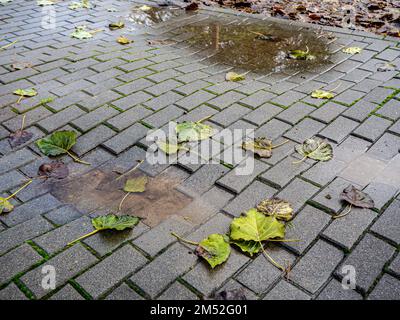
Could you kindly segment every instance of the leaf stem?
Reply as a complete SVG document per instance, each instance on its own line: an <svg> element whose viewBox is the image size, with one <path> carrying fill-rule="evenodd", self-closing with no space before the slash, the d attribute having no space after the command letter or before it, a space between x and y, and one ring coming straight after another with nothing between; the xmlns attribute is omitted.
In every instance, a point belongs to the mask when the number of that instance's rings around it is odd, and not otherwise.
<svg viewBox="0 0 400 320"><path fill-rule="evenodd" d="M123 202L124 202L127 197L129 196L130 192L127 192L126 194L122 199L119 205L118 210L119 211L121 211Z"/></svg>
<svg viewBox="0 0 400 320"><path fill-rule="evenodd" d="M31 183L34 181L32 180L30 180L21 187L17 190L11 195L4 200L8 200L12 198L18 193L21 191Z"/></svg>
<svg viewBox="0 0 400 320"><path fill-rule="evenodd" d="M351 204L347 207L349 208L346 212L339 215L333 216L333 219L335 219L343 217L347 215L351 212L352 208L352 204Z"/></svg>
<svg viewBox="0 0 400 320"><path fill-rule="evenodd" d="M171 235L175 237L179 240L185 243L197 246L198 245L200 244L197 242L192 241L184 239L178 235L174 232L171 232Z"/></svg>
<svg viewBox="0 0 400 320"><path fill-rule="evenodd" d="M93 231L78 238L67 244L67 246L69 246L73 244L90 236L95 234L101 230L96 229L96 230Z"/></svg>
<svg viewBox="0 0 400 320"><path fill-rule="evenodd" d="M297 164L301 163L307 159L307 156L305 156L305 157L298 161L295 161L291 163L293 164Z"/></svg>
<svg viewBox="0 0 400 320"><path fill-rule="evenodd" d="M22 95L20 95L16 103L17 104L19 104L21 100L22 100L24 96Z"/></svg>
<svg viewBox="0 0 400 320"><path fill-rule="evenodd" d="M275 266L283 271L285 271L285 268L278 263L268 254L264 248L263 244L260 242L259 242L261 246L263 252L266 258Z"/></svg>
<svg viewBox="0 0 400 320"><path fill-rule="evenodd" d="M122 178L124 176L131 173L137 169L144 161L145 160L140 160L134 167L125 173L116 178L116 180L118 180Z"/></svg>
<svg viewBox="0 0 400 320"><path fill-rule="evenodd" d="M8 44L1 47L0 46L0 50L3 50L11 46L17 42L19 40L16 40Z"/></svg>
<svg viewBox="0 0 400 320"><path fill-rule="evenodd" d="M196 123L200 123L205 121L209 119L214 115L212 114L213 115L209 115L197 121L196 122Z"/></svg>
<svg viewBox="0 0 400 320"><path fill-rule="evenodd" d="M277 145L274 145L270 148L274 149L279 147L289 142L289 140L285 140L285 141Z"/></svg>
<svg viewBox="0 0 400 320"><path fill-rule="evenodd" d="M22 120L21 129L20 130L22 131L25 125L25 122L26 114L24 114Z"/></svg>
<svg viewBox="0 0 400 320"><path fill-rule="evenodd" d="M81 163L87 165L91 165L91 164L85 161L81 160L70 152L71 151L66 150L66 153L76 162Z"/></svg>

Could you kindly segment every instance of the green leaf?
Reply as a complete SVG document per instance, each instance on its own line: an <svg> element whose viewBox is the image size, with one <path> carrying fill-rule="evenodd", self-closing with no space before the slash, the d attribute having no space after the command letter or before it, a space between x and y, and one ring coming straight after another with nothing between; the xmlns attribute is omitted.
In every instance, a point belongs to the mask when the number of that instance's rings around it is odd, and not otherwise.
<svg viewBox="0 0 400 320"><path fill-rule="evenodd" d="M261 243L256 241L252 241L236 240L231 240L231 243L239 247L242 251L247 253L251 256L259 252L262 250Z"/></svg>
<svg viewBox="0 0 400 320"><path fill-rule="evenodd" d="M85 26L78 26L74 29L76 30L70 35L72 38L76 38L81 40L84 39L92 38L93 36L91 32L87 30L87 27Z"/></svg>
<svg viewBox="0 0 400 320"><path fill-rule="evenodd" d="M58 131L45 138L39 139L36 143L40 150L47 156L56 156L67 153L72 147L76 142L76 133L73 131Z"/></svg>
<svg viewBox="0 0 400 320"><path fill-rule="evenodd" d="M168 155L175 154L179 151L181 150L185 150L186 148L182 145L170 142L168 142L161 140L157 140L156 143L159 149Z"/></svg>
<svg viewBox="0 0 400 320"><path fill-rule="evenodd" d="M234 72L228 72L225 77L226 81L234 81L234 82L238 81L245 80L245 78L243 74L241 75Z"/></svg>
<svg viewBox="0 0 400 320"><path fill-rule="evenodd" d="M359 47L349 47L342 49L342 52L349 54L357 54L361 52L363 50Z"/></svg>
<svg viewBox="0 0 400 320"><path fill-rule="evenodd" d="M333 155L333 149L331 145L324 141L320 139L315 138L313 139L308 139L304 141L302 145L296 145L295 150L304 157L302 161L309 158L320 161L328 161L332 159Z"/></svg>
<svg viewBox="0 0 400 320"><path fill-rule="evenodd" d="M4 198L0 197L0 214L3 213L8 213L12 211L14 207L7 199L8 198Z"/></svg>
<svg viewBox="0 0 400 320"><path fill-rule="evenodd" d="M207 238L202 240L199 244L195 251L196 255L197 255L203 258L209 263L212 268L223 263L227 260L229 256L231 251L230 246L223 235L219 234L210 234Z"/></svg>
<svg viewBox="0 0 400 320"><path fill-rule="evenodd" d="M307 51L299 50L290 50L287 56L289 59L302 60L314 60L316 57L308 52L308 49Z"/></svg>
<svg viewBox="0 0 400 320"><path fill-rule="evenodd" d="M293 209L290 203L284 200L277 198L272 198L270 199L264 200L260 202L256 208L258 211L268 216L272 216L276 218L277 219L279 219L287 221L291 219L293 214Z"/></svg>
<svg viewBox="0 0 400 320"><path fill-rule="evenodd" d="M262 137L254 139L254 141L246 141L242 143L242 149L250 151L262 158L270 158L272 155L272 151L273 147L272 145L272 141L264 137Z"/></svg>
<svg viewBox="0 0 400 320"><path fill-rule="evenodd" d="M125 24L123 23L125 22L119 21L118 22L112 23L109 24L109 29L111 30L115 30L119 29L124 28Z"/></svg>
<svg viewBox="0 0 400 320"><path fill-rule="evenodd" d="M270 216L266 216L253 208L246 212L246 216L233 219L233 220L230 226L230 238L234 240L256 241L259 242L271 239L278 238L284 238L285 232L285 226L274 217Z"/></svg>
<svg viewBox="0 0 400 320"><path fill-rule="evenodd" d="M113 230L121 231L127 228L132 228L137 225L139 221L138 217L126 215L118 216L112 214L108 214L110 215L100 216L92 219L92 224L95 229L99 231L104 230L115 229Z"/></svg>
<svg viewBox="0 0 400 320"><path fill-rule="evenodd" d="M313 98L324 99L331 99L335 96L334 95L332 92L321 90L314 90L311 95Z"/></svg>
<svg viewBox="0 0 400 320"><path fill-rule="evenodd" d="M144 192L146 188L146 185L148 181L147 176L140 176L140 177L129 179L126 182L124 187L124 191L132 193L140 192Z"/></svg>
<svg viewBox="0 0 400 320"><path fill-rule="evenodd" d="M356 188L352 185L350 185L345 189L344 189L340 196L341 199L357 207L366 208L374 208L375 204L374 205L374 200L367 194Z"/></svg>
<svg viewBox="0 0 400 320"><path fill-rule="evenodd" d="M18 89L13 92L15 94L21 96L28 97L32 97L37 95L38 94L36 90L33 88L31 89Z"/></svg>
<svg viewBox="0 0 400 320"><path fill-rule="evenodd" d="M198 141L202 140L207 139L213 134L213 130L211 126L207 125L197 122L187 121L189 122L182 122L176 126L175 130L178 136L178 142L183 142Z"/></svg>

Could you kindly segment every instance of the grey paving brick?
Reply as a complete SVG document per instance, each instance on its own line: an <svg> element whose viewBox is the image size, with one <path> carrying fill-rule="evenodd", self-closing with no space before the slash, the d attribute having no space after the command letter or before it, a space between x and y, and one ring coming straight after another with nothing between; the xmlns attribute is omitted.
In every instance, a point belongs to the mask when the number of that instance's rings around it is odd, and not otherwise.
<svg viewBox="0 0 400 320"><path fill-rule="evenodd" d="M99 124L116 115L120 113L119 112L113 108L108 106L104 106L88 113L79 118L72 121L71 123L79 129L84 132L89 130L93 128Z"/></svg>
<svg viewBox="0 0 400 320"><path fill-rule="evenodd" d="M244 116L243 119L256 125L259 126L273 118L274 116L283 111L283 109L281 108L268 103L266 103L258 107L253 111Z"/></svg>
<svg viewBox="0 0 400 320"><path fill-rule="evenodd" d="M315 108L300 102L296 103L289 108L278 114L276 117L277 118L287 122L293 125L301 120L309 114L315 110ZM273 102L275 102L274 99Z"/></svg>
<svg viewBox="0 0 400 320"><path fill-rule="evenodd" d="M276 286L265 296L264 300L309 300L312 298L311 297L301 290L284 280L280 280Z"/></svg>
<svg viewBox="0 0 400 320"><path fill-rule="evenodd" d="M290 106L296 102L299 101L307 96L306 94L295 91L290 91L285 93L271 100L272 103L275 103L279 105L286 106L286 107Z"/></svg>
<svg viewBox="0 0 400 320"><path fill-rule="evenodd" d="M0 176L0 190L1 192L10 190L26 182L27 182L27 178L16 170L14 170L6 173Z"/></svg>
<svg viewBox="0 0 400 320"><path fill-rule="evenodd" d="M347 289L343 288L342 283L335 279L332 279L328 284L321 292L318 296L316 300L362 300L362 296L354 290L350 289L351 288Z"/></svg>
<svg viewBox="0 0 400 320"><path fill-rule="evenodd" d="M323 186L327 184L333 180L339 173L341 171L346 167L346 163L340 160L334 158L329 161L325 162L319 162L302 174L304 178L320 185Z"/></svg>
<svg viewBox="0 0 400 320"><path fill-rule="evenodd" d="M291 227L287 229L286 233L285 238L290 239L301 239L297 242L288 242L283 244L288 247L295 251L296 253L301 254L305 251L318 235L328 224L331 218L328 214L313 207L306 205L294 218L291 223Z"/></svg>
<svg viewBox="0 0 400 320"><path fill-rule="evenodd" d="M142 300L144 299L126 284L122 282L122 284L112 291L105 299L106 300L115 300L119 301L122 300L126 301L137 300Z"/></svg>
<svg viewBox="0 0 400 320"><path fill-rule="evenodd" d="M389 131L396 134L400 135L400 121L399 119L396 123L389 128Z"/></svg>
<svg viewBox="0 0 400 320"><path fill-rule="evenodd" d="M393 255L395 250L394 248L385 242L369 234L368 233L343 262L336 272L340 277L341 275L342 266L346 265L350 265L354 267L357 275L356 287L365 292L368 290L382 271L385 264Z"/></svg>
<svg viewBox="0 0 400 320"><path fill-rule="evenodd" d="M81 213L72 206L68 205L62 207L55 210L53 210L46 214L44 216L53 223L58 225L62 225L70 222L81 217L83 213Z"/></svg>
<svg viewBox="0 0 400 320"><path fill-rule="evenodd" d="M395 50L391 48L389 48L385 50L377 55L376 58L379 59L389 61L391 61L395 59L400 56L400 54L399 50Z"/></svg>
<svg viewBox="0 0 400 320"><path fill-rule="evenodd" d="M331 224L324 230L323 235L328 239L340 245L349 250L350 250L357 241L372 222L376 217L376 213L371 210L365 209L356 208L352 208L351 212L348 215L338 219L333 220Z"/></svg>
<svg viewBox="0 0 400 320"><path fill-rule="evenodd" d="M47 252L51 254L55 253L63 248L67 246L68 243L87 233L94 231L90 220L88 217L84 216L43 235L34 239L34 242L42 248Z"/></svg>
<svg viewBox="0 0 400 320"><path fill-rule="evenodd" d="M26 128L47 117L52 115L52 112L51 112L42 106L39 107L34 109L24 114L25 116L25 124L24 128ZM21 128L22 121L23 117L23 115L19 115L19 116L13 118L3 123L4 126L8 129L13 132Z"/></svg>
<svg viewBox="0 0 400 320"><path fill-rule="evenodd" d="M328 280L331 274L343 258L343 253L338 249L319 239L311 248L300 260L291 271L291 280L299 285L311 293L317 292Z"/></svg>
<svg viewBox="0 0 400 320"><path fill-rule="evenodd" d="M106 91L92 97L88 96L78 102L79 106L80 106L86 111L91 111L99 107L118 99L122 97L121 95L115 92L110 90L106 90Z"/></svg>
<svg viewBox="0 0 400 320"><path fill-rule="evenodd" d="M19 247L11 251L0 257L0 271L1 269L0 278L0 284L3 284L11 279L18 274L26 270L33 265L43 259L34 249L27 244L24 244Z"/></svg>
<svg viewBox="0 0 400 320"><path fill-rule="evenodd" d="M358 100L364 96L365 94L365 93L358 91L352 90L348 90L338 95L333 98L335 102L336 101L347 105L349 105L353 104L356 100Z"/></svg>
<svg viewBox="0 0 400 320"><path fill-rule="evenodd" d="M139 120L143 118L144 118L152 113L151 111L141 106L137 106L135 107L130 109L124 112L119 114L108 120L107 121L108 125L109 124L120 131L132 125Z"/></svg>
<svg viewBox="0 0 400 320"><path fill-rule="evenodd" d="M115 88L114 90L125 95L127 95L140 91L153 85L154 85L154 83L148 80L141 78L128 83L129 84L122 85Z"/></svg>
<svg viewBox="0 0 400 320"><path fill-rule="evenodd" d="M400 242L400 221L398 213L400 206L400 201L395 199L390 205L374 224L371 228L371 230L394 242L398 245Z"/></svg>
<svg viewBox="0 0 400 320"><path fill-rule="evenodd" d="M224 127L226 127L230 125L241 118L246 114L250 112L251 110L238 104L233 104L233 105L225 109L221 112L218 113L211 118L212 121Z"/></svg>
<svg viewBox="0 0 400 320"><path fill-rule="evenodd" d="M392 125L392 122L386 119L375 116L371 116L365 121L355 130L354 130L353 134L370 141L373 142L377 140L385 131L386 129Z"/></svg>
<svg viewBox="0 0 400 320"><path fill-rule="evenodd" d="M374 103L380 104L388 97L393 93L393 90L391 89L379 87L370 91L363 99L364 100Z"/></svg>
<svg viewBox="0 0 400 320"><path fill-rule="evenodd" d="M3 215L0 220L9 226L14 226L18 224L45 213L54 209L61 206L61 202L48 193L44 195L39 197L16 207L11 213L13 214Z"/></svg>
<svg viewBox="0 0 400 320"><path fill-rule="evenodd" d="M343 112L348 109L347 108L341 105L333 103L334 102L329 102L327 103L321 107L312 112L310 116L315 119L322 122L326 123L330 123L332 121Z"/></svg>
<svg viewBox="0 0 400 320"><path fill-rule="evenodd" d="M389 266L389 270L397 275L400 275L400 257L398 254L397 257L393 260Z"/></svg>
<svg viewBox="0 0 400 320"><path fill-rule="evenodd" d="M64 126L73 120L87 113L75 105L70 107L69 107L42 120L38 122L38 125L42 128L47 132L50 133Z"/></svg>
<svg viewBox="0 0 400 320"><path fill-rule="evenodd" d="M99 145L108 140L116 134L113 130L103 125L101 125L88 132L78 138L78 143L71 150L80 156L95 148Z"/></svg>
<svg viewBox="0 0 400 320"><path fill-rule="evenodd" d="M61 301L65 300L67 301L86 300L69 284L67 284L60 290L50 297L49 300L56 300Z"/></svg>
<svg viewBox="0 0 400 320"><path fill-rule="evenodd" d="M183 96L177 93L171 91L160 95L160 96L151 99L143 103L143 105L154 110L159 110L169 105L170 105L183 98Z"/></svg>
<svg viewBox="0 0 400 320"><path fill-rule="evenodd" d="M334 158L344 162L348 163L352 161L361 155L365 153L371 144L371 143L359 138L352 136L347 137L340 145L335 148L334 152L335 156Z"/></svg>
<svg viewBox="0 0 400 320"><path fill-rule="evenodd" d="M299 143L303 143L306 139L313 137L315 135L324 128L325 125L323 123L307 118L306 118L299 123L290 130L284 135L286 138L290 139Z"/></svg>
<svg viewBox="0 0 400 320"><path fill-rule="evenodd" d="M197 264L193 269L183 276L183 279L187 282L192 286L202 293L207 296L213 292L215 288L221 286L223 282L229 278L241 268L249 259L248 257L242 254L237 252L236 250L232 250L229 258L223 265L219 266L219 268L211 270L207 264L201 263Z"/></svg>
<svg viewBox="0 0 400 320"><path fill-rule="evenodd" d="M28 300L28 298L24 295L22 291L20 291L18 287L14 283L10 283L9 285L0 291L0 300Z"/></svg>
<svg viewBox="0 0 400 320"><path fill-rule="evenodd" d="M151 262L130 278L130 280L137 285L153 298L159 294L180 275L192 268L197 261L197 257L186 247L180 244L175 244ZM175 262L179 260L179 264Z"/></svg>
<svg viewBox="0 0 400 320"><path fill-rule="evenodd" d="M77 244L45 262L45 264L41 265L25 274L20 280L32 291L37 298L40 298L50 293L51 289L44 289L42 285L43 273L42 271L44 266L54 266L56 273L56 287L63 285L68 279L72 278L90 266L97 262L97 258L79 244Z"/></svg>
<svg viewBox="0 0 400 320"><path fill-rule="evenodd" d="M151 95L141 91L132 94L124 97L124 98L114 101L112 104L118 108L124 110L124 111L148 100L153 97Z"/></svg>
<svg viewBox="0 0 400 320"><path fill-rule="evenodd" d="M36 159L36 156L30 151L26 148L24 148L8 155L4 156L0 158L0 174L2 174L19 167L24 165Z"/></svg>
<svg viewBox="0 0 400 320"><path fill-rule="evenodd" d="M386 103L378 110L375 112L378 114L396 121L400 119L400 101L395 99L391 99Z"/></svg>
<svg viewBox="0 0 400 320"><path fill-rule="evenodd" d="M256 296L253 292L243 285L235 280L231 279L230 279L218 290L214 294L213 298L215 298L215 295L218 295L224 291L238 290L242 291L247 300L258 300L258 296Z"/></svg>
<svg viewBox="0 0 400 320"><path fill-rule="evenodd" d="M120 69L124 71L128 71L128 72L146 67L147 67L154 64L154 62L151 62L145 59L141 59L143 60L139 60L135 61L122 65L119 66Z"/></svg>
<svg viewBox="0 0 400 320"><path fill-rule="evenodd" d="M215 107L219 109L223 109L231 105L236 102L245 97L246 96L242 94L237 92L231 91L218 96L215 98L207 102L207 104L208 104Z"/></svg>
<svg viewBox="0 0 400 320"><path fill-rule="evenodd" d="M399 149L400 137L387 133L385 133L380 139L376 141L368 151L367 154L368 154L373 157L375 157L382 160L390 160L399 153Z"/></svg>
<svg viewBox="0 0 400 320"><path fill-rule="evenodd" d="M261 90L247 97L241 99L240 102L242 104L254 109L269 101L271 101L276 95L270 92L265 91Z"/></svg>
<svg viewBox="0 0 400 320"><path fill-rule="evenodd" d="M281 191L276 196L280 198L290 202L295 212L299 210L319 189L315 186L302 180L298 178L296 178L291 182Z"/></svg>
<svg viewBox="0 0 400 320"><path fill-rule="evenodd" d="M398 188L384 183L376 182L371 182L364 190L374 201L376 209L381 210L398 192Z"/></svg>
<svg viewBox="0 0 400 320"><path fill-rule="evenodd" d="M255 181L243 191L231 202L226 206L225 206L223 210L228 213L234 216L238 216L242 213L248 210L256 205L261 201L268 198L272 197L277 191L277 190L269 186L258 181Z"/></svg>
<svg viewBox="0 0 400 320"><path fill-rule="evenodd" d="M189 111L202 104L214 98L216 96L212 94L204 91L198 91L176 102L175 104L184 109Z"/></svg>
<svg viewBox="0 0 400 320"><path fill-rule="evenodd" d="M359 123L343 117L339 117L319 133L321 136L329 139L337 143L339 143L343 141L351 131L353 131L359 124Z"/></svg>
<svg viewBox="0 0 400 320"><path fill-rule="evenodd" d="M368 300L398 300L398 299L400 292L400 281L397 279L385 273L376 286L368 297Z"/></svg>
<svg viewBox="0 0 400 320"><path fill-rule="evenodd" d="M260 127L255 131L255 137L266 137L269 139L274 140L283 135L286 131L290 129L291 127L290 125L282 121L275 119L271 120Z"/></svg>
<svg viewBox="0 0 400 320"><path fill-rule="evenodd" d="M259 295L265 292L282 276L282 272L268 261L262 253L256 258L242 271L234 278L254 292ZM280 264L289 267L293 263L295 259L294 255L285 250L280 247L271 245L266 248L269 254Z"/></svg>
<svg viewBox="0 0 400 320"><path fill-rule="evenodd" d="M370 79L367 78L357 83L352 89L363 92L367 93L369 92L381 84L381 81Z"/></svg>
<svg viewBox="0 0 400 320"><path fill-rule="evenodd" d="M260 176L263 180L268 181L281 188L288 184L293 178L305 171L311 166L307 162L303 162L296 164L292 163L298 160L292 157L287 157L282 161L277 164Z"/></svg>
<svg viewBox="0 0 400 320"><path fill-rule="evenodd" d="M119 249L96 265L81 275L76 279L77 283L83 287L92 297L97 298L103 294L123 279L127 277L146 263L146 258L143 256L130 245L126 245Z"/></svg>
<svg viewBox="0 0 400 320"><path fill-rule="evenodd" d="M171 105L151 115L143 120L145 122L155 128L157 128L161 127L168 122L173 120L177 118L183 114L185 112L182 109L173 105Z"/></svg>
<svg viewBox="0 0 400 320"><path fill-rule="evenodd" d="M199 298L191 291L186 287L180 283L176 281L164 292L160 296L157 300L176 300L174 301L181 300L198 300Z"/></svg>
<svg viewBox="0 0 400 320"><path fill-rule="evenodd" d="M106 148L116 154L118 154L125 150L136 143L139 140L145 136L148 130L149 129L138 123L137 123L120 132L112 138L108 140L113 134L109 136L103 144Z"/></svg>
<svg viewBox="0 0 400 320"><path fill-rule="evenodd" d="M178 87L182 85L182 83L172 79L170 79L152 86L145 89L145 91L153 95L158 96L169 91Z"/></svg>

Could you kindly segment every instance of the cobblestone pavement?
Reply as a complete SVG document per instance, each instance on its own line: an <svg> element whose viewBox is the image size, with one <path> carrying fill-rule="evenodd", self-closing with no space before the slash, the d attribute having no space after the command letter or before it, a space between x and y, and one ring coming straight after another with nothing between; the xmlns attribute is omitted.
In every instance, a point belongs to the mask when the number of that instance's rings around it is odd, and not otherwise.
<svg viewBox="0 0 400 320"><path fill-rule="evenodd" d="M126 1L102 1L92 10L68 10L66 1L56 4L56 29L41 28L42 10L34 1L15 0L0 7L1 38L19 42L0 52L0 189L2 196L10 195L30 177L36 177L39 164L50 160L40 153L33 141L62 128L72 128L80 134L73 152L92 163L90 167L62 158L69 166L71 178L77 179L89 174L87 189L106 168L125 172L144 157L148 142L143 139L150 128L160 128L172 120L194 120L213 115L207 122L216 128L254 128L257 134L277 140L290 139L271 158L257 161L253 175L241 177L235 175L232 164L189 165L182 161L172 165L141 165L139 169L156 180L174 176L173 183L161 185L160 190L174 189L171 200L178 199L170 209L168 201L153 197L154 209L168 210L170 217L159 222L155 213L151 224L143 220L131 231L114 234L97 234L68 248L67 243L91 230L90 217L107 210L100 201L80 199L79 192L63 196L63 189L56 186L61 182L35 181L14 198L15 211L0 216L0 299L203 299L224 288L244 288L247 299L399 299L400 295L400 87L399 69L380 73L375 69L378 62L393 62L400 66L400 47L397 39L383 39L376 35L329 28L338 38L329 45L332 52L329 65L304 73L247 74L245 81L233 84L223 80L229 66L203 60L185 41L185 34L174 34L176 27L213 16L227 23L237 24L249 21L249 15L232 15L226 10L204 10L188 15L184 14L152 27L136 29L129 34L135 43L125 46L116 43L116 36L127 30L109 31L106 27L134 4ZM191 247L178 242L169 233L175 231L196 242L211 233L226 233L231 219L273 194L293 202L296 214L286 237L301 237L301 242L274 246L269 249L277 260L291 263L291 271L288 280L262 256L250 258L234 250L228 262L212 271L191 252ZM294 145L313 135L326 138L334 145L334 159L325 163L306 162L293 167ZM344 218L335 220L330 216L345 209L337 196L350 183L360 186L374 198L376 207L372 210L355 209ZM22 115L26 115L26 129L34 135L32 140L12 150L6 137L21 126ZM69 38L74 26L84 23L91 29L104 28L89 41ZM55 266L57 274L56 290L42 289L42 268L45 264ZM344 290L341 285L343 265L355 266L356 273L356 290ZM337 89L337 96L328 102L311 98L309 93L316 88ZM38 96L24 99L18 105L13 90L37 88ZM362 53L350 56L340 51L347 45L363 47ZM30 62L33 67L14 71L10 65L18 61ZM174 39L176 44L149 44L150 39ZM108 7L115 7L118 12L107 12ZM177 189L195 197L191 200ZM50 102L40 101L50 97L55 99Z"/></svg>

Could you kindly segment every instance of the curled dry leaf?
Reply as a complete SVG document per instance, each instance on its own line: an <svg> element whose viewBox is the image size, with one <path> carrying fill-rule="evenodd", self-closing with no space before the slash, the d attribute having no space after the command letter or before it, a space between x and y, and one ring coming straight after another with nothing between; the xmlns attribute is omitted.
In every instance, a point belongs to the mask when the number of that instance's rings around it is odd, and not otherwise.
<svg viewBox="0 0 400 320"><path fill-rule="evenodd" d="M139 221L139 217L131 216L127 215L117 216L113 214L109 214L104 216L100 216L92 219L92 224L95 230L69 243L68 246L76 242L84 239L100 231L105 230L115 230L120 231L124 230L128 228L132 228L137 225Z"/></svg>
<svg viewBox="0 0 400 320"><path fill-rule="evenodd" d="M245 293L243 288L236 288L234 289L228 290L224 290L216 294L214 297L215 300L247 300Z"/></svg>
<svg viewBox="0 0 400 320"><path fill-rule="evenodd" d="M287 221L291 219L293 215L293 209L290 203L284 200L277 198L272 198L270 199L261 201L257 206L256 209L260 212L268 216L272 216L276 218L277 219L279 219Z"/></svg>
<svg viewBox="0 0 400 320"><path fill-rule="evenodd" d="M227 237L220 234L210 234L207 238L202 240L199 244L195 251L196 255L205 259L209 263L212 268L223 263L227 260L229 256L231 251L229 243L229 239L225 239Z"/></svg>
<svg viewBox="0 0 400 320"><path fill-rule="evenodd" d="M374 202L372 198L367 194L356 188L352 185L350 185L344 189L340 196L341 199L356 207L365 208L374 208Z"/></svg>
<svg viewBox="0 0 400 320"><path fill-rule="evenodd" d="M316 138L308 139L303 142L303 144L295 146L295 150L301 155L303 156L303 159L296 163L302 162L307 158L309 158L320 161L328 161L332 159L333 154L333 150L332 146L323 140Z"/></svg>
<svg viewBox="0 0 400 320"><path fill-rule="evenodd" d="M228 81L233 81L233 82L245 80L244 74L241 75L234 72L228 72L225 77L225 80Z"/></svg>
<svg viewBox="0 0 400 320"><path fill-rule="evenodd" d="M392 71L396 70L396 66L397 67L394 63L387 62L386 62L379 64L379 66L377 67L377 71L382 72Z"/></svg>
<svg viewBox="0 0 400 320"><path fill-rule="evenodd" d="M133 42L133 41L124 36L121 36L117 38L117 42L123 45L129 44Z"/></svg>
<svg viewBox="0 0 400 320"><path fill-rule="evenodd" d="M144 5L140 7L139 6L139 10L144 11L148 11L152 9L150 6Z"/></svg>
<svg viewBox="0 0 400 320"><path fill-rule="evenodd" d="M197 3L193 2L191 3L185 7L185 11L194 11L199 9L199 7Z"/></svg>
<svg viewBox="0 0 400 320"><path fill-rule="evenodd" d="M322 99L331 99L335 96L334 95L333 93L329 91L319 90L314 90L311 95L313 98Z"/></svg>
<svg viewBox="0 0 400 320"><path fill-rule="evenodd" d="M123 21L117 21L119 22L111 23L110 23L108 27L109 27L110 30L114 30L121 29L125 27L125 25Z"/></svg>
<svg viewBox="0 0 400 320"><path fill-rule="evenodd" d="M68 166L61 161L51 161L53 162L43 164L39 167L38 174L41 177L49 178L62 179L66 178L69 174L69 171Z"/></svg>
<svg viewBox="0 0 400 320"><path fill-rule="evenodd" d="M250 151L262 158L270 158L272 155L272 150L288 142L287 140L282 143L278 145L272 145L272 141L264 137L258 137L253 140L249 141L246 141L242 143L242 149Z"/></svg>
<svg viewBox="0 0 400 320"><path fill-rule="evenodd" d="M363 50L359 47L349 47L342 49L342 52L349 54L357 54L361 52Z"/></svg>
<svg viewBox="0 0 400 320"><path fill-rule="evenodd" d="M10 145L13 148L17 147L27 142L33 137L33 133L26 131L22 129L19 129L13 133L10 134L8 138Z"/></svg>
<svg viewBox="0 0 400 320"><path fill-rule="evenodd" d="M11 65L11 67L15 70L21 70L27 68L31 68L32 66L32 64L28 62L16 62Z"/></svg>

